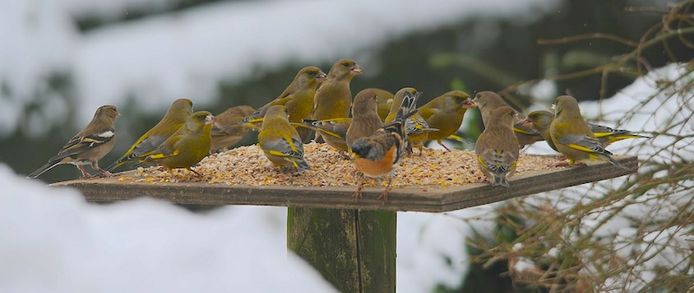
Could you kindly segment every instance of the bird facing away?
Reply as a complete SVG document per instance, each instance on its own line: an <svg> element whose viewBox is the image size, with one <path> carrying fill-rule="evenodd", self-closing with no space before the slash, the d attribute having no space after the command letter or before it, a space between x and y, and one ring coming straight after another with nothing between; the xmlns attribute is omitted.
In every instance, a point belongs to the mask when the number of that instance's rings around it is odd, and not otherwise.
<svg viewBox="0 0 694 293"><path fill-rule="evenodd" d="M393 102L394 95L390 92L386 90L378 88L367 88L362 90L355 96L354 100L356 101L357 97L361 95L372 96L376 97L377 108L378 114L381 120L381 121L385 121L386 118L389 113L392 106Z"/></svg>
<svg viewBox="0 0 694 293"><path fill-rule="evenodd" d="M260 132L258 136L258 145L263 151L265 155L274 165L283 169L287 169L301 171L309 169L309 165L304 159L304 153L302 141L297 131L289 122L287 116L287 111L286 106L276 105L270 107L265 114Z"/></svg>
<svg viewBox="0 0 694 293"><path fill-rule="evenodd" d="M250 129L241 124L243 119L255 111L253 107L246 105L242 105L229 108L223 112L215 116L215 121L212 130L212 151L218 151L234 145L241 141Z"/></svg>
<svg viewBox="0 0 694 293"><path fill-rule="evenodd" d="M181 128L192 114L192 100L184 98L175 100L162 118L155 126L139 137L125 153L107 169L112 171L117 168L130 161L136 159L140 161L146 158L149 153L155 150L167 139Z"/></svg>
<svg viewBox="0 0 694 293"><path fill-rule="evenodd" d="M424 143L428 140L428 134L437 130L430 128L427 122L416 110L415 113L408 118L405 125L407 135L408 147L408 152L412 154L412 148L415 147L419 149L419 154L421 157ZM421 95L415 88L407 87L399 90L394 96L393 103L390 111L384 122L389 123L394 121L401 106L402 101L406 95Z"/></svg>
<svg viewBox="0 0 694 293"><path fill-rule="evenodd" d="M417 95L413 94L407 93L400 104L400 108L394 121L377 130L376 133L370 136L358 138L350 145L352 152L354 166L360 173L358 186L354 196L361 199L362 193L364 176L375 178L387 177L387 184L379 199L387 200L388 195L391 189L394 172L407 148L407 136L405 126L406 121L408 117L416 113L416 101Z"/></svg>
<svg viewBox="0 0 694 293"><path fill-rule="evenodd" d="M373 135L377 130L383 127L383 123L378 113L378 93L371 91L360 91L355 97L352 109L352 121L346 133L346 144L350 145L357 139Z"/></svg>
<svg viewBox="0 0 694 293"><path fill-rule="evenodd" d="M514 172L519 156L520 147L513 131L513 123L516 113L511 107L503 106L493 110L487 118L485 129L479 137L475 145L475 151L480 169L485 175L492 186L499 186L510 187L508 177Z"/></svg>
<svg viewBox="0 0 694 293"><path fill-rule="evenodd" d="M491 113L497 108L504 106L510 107L498 94L488 91L484 91L476 94L474 100L477 104L482 117L483 123L486 128L486 121L490 120ZM514 132L518 142L521 147L533 143L542 139L541 135L535 131L530 130L528 125L521 123L522 118L518 114L514 121Z"/></svg>
<svg viewBox="0 0 694 293"><path fill-rule="evenodd" d="M337 118L345 118L349 117L352 100L350 85L351 80L362 72L361 68L355 61L347 59L343 59L336 62L331 68L326 79L317 90L315 97L313 112L313 118L317 120L323 120Z"/></svg>
<svg viewBox="0 0 694 293"><path fill-rule="evenodd" d="M428 140L437 140L437 143L449 151L449 150L441 141L456 133L462 122L467 109L476 107L476 104L472 101L467 93L455 89L433 99L418 109L418 114L425 119L429 127L436 129L428 134Z"/></svg>
<svg viewBox="0 0 694 293"><path fill-rule="evenodd" d="M297 73L292 81L282 93L278 97L261 107L256 111L249 115L244 119L244 124L253 121L257 121L256 125L260 125L261 120L257 120L264 116L269 108L275 105L282 105L286 107L290 122L302 123L304 119L308 119L313 111L314 100L318 87L326 78L326 74L321 71L317 66L308 66L303 68Z"/></svg>
<svg viewBox="0 0 694 293"><path fill-rule="evenodd" d="M612 153L606 150L592 132L590 128L581 115L579 107L576 99L570 96L564 95L556 98L555 107L555 116L550 126L549 132L552 140L558 151L567 157L570 166L577 162L588 163L595 161L606 161L617 167L625 168L612 158Z"/></svg>
<svg viewBox="0 0 694 293"><path fill-rule="evenodd" d="M211 146L211 131L214 121L214 117L210 112L204 111L199 111L192 114L185 124L176 133L171 136L155 150L151 152L147 155L146 162L152 162L166 168L170 171L173 169L184 168L200 176L200 174L190 168L209 155Z"/></svg>
<svg viewBox="0 0 694 293"><path fill-rule="evenodd" d="M80 171L83 177L91 177L92 175L84 169L84 165L89 165L102 175L109 176L109 172L98 167L98 161L111 151L115 143L115 121L119 114L115 106L109 105L105 105L98 108L88 125L69 140L56 155L49 159L47 163L27 176L31 178L35 178L47 171L58 165L65 164L71 164L76 166Z"/></svg>
<svg viewBox="0 0 694 293"><path fill-rule="evenodd" d="M483 91L476 94L473 100L477 105L482 117L483 124L486 128L487 121L491 121L491 116L493 111L498 108L504 106L510 107L499 95L493 92L489 91Z"/></svg>

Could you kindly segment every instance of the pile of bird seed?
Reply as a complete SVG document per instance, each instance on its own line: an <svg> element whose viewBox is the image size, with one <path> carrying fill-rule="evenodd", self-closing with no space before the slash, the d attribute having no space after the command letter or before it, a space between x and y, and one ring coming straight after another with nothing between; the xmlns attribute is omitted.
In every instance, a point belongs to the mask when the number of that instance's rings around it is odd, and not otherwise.
<svg viewBox="0 0 694 293"><path fill-rule="evenodd" d="M139 168L133 172L117 174L118 181L154 183L161 182L203 182L215 184L262 186L277 185L306 186L357 186L358 174L350 161L326 144L311 143L304 145L305 158L311 168L300 173L279 170L272 165L256 145L241 147L208 156L193 169L203 176L198 176L188 170L180 169L169 172L161 167ZM393 187L415 186L436 186L443 187L484 182L486 177L478 169L477 162L474 152L458 150L446 151L425 148L421 157L415 154L402 159L393 182ZM559 169L553 165L560 161L555 157L525 155L521 154L517 167L516 175L531 171ZM366 179L365 186L381 186L385 184L385 180Z"/></svg>

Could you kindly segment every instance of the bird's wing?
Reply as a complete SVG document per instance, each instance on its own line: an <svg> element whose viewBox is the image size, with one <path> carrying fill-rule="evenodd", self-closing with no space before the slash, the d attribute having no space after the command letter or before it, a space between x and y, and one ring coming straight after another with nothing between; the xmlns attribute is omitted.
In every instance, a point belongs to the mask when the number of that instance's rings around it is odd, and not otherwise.
<svg viewBox="0 0 694 293"><path fill-rule="evenodd" d="M167 139L157 147L146 154L147 159L154 160L159 160L178 155L179 153L178 145L184 138L185 134L181 133L178 133L173 135Z"/></svg>
<svg viewBox="0 0 694 293"><path fill-rule="evenodd" d="M299 159L303 159L303 149L301 146L301 142L296 138L287 139L285 138L279 138L264 142L263 148L268 150L269 153L275 156L282 157L286 157Z"/></svg>
<svg viewBox="0 0 694 293"><path fill-rule="evenodd" d="M559 139L559 143L573 149L581 151L588 153L606 156L610 157L612 153L608 151L601 145L599 140L594 138L583 135L564 135Z"/></svg>
<svg viewBox="0 0 694 293"><path fill-rule="evenodd" d="M541 135L536 129L532 128L530 123L524 123L519 121L519 122L514 123L513 127L513 131L516 133L534 136L541 136Z"/></svg>
<svg viewBox="0 0 694 293"><path fill-rule="evenodd" d="M144 139L137 145L133 149L131 155L133 157L144 157L155 151L157 151L162 145L169 137L161 135L153 135Z"/></svg>
<svg viewBox="0 0 694 293"><path fill-rule="evenodd" d="M57 155L53 159L70 157L84 152L109 142L114 138L115 134L114 129L111 128L104 131L98 133L87 135L77 135L70 139Z"/></svg>

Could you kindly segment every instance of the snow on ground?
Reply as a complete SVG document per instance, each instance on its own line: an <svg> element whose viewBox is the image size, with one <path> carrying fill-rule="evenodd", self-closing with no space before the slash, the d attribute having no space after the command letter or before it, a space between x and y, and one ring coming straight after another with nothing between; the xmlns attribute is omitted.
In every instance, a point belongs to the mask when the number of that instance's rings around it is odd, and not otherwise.
<svg viewBox="0 0 694 293"><path fill-rule="evenodd" d="M411 32L431 29L473 16L503 18L522 22L542 15L557 5L558 0L487 1L459 0L438 1L435 6L426 0L340 1L336 0L256 1L219 2L177 12L106 26L80 34L68 16L74 14L125 9L136 1L121 0L102 5L102 1L62 0L65 5L47 0L12 1L0 11L0 26L5 42L0 48L0 80L5 80L10 91L0 91L0 104L0 109L16 109L34 99L34 90L43 84L47 75L56 72L69 73L74 84L76 112L83 123L90 119L94 109L104 103L121 104L130 96L145 110L159 111L177 97L187 96L203 103L214 98L217 83L222 80L239 80L263 70L268 70L287 64L304 64L329 63L342 57L368 59L365 51ZM0 133L14 129L18 117L3 112ZM142 5L168 5L169 0L147 0Z"/></svg>
<svg viewBox="0 0 694 293"><path fill-rule="evenodd" d="M110 205L97 205L84 202L80 193L70 189L54 189L37 182L18 177L4 165L0 165L0 184L3 188L0 203L0 292L334 292L332 288L318 273L296 256L286 252L284 237L285 212L283 208L228 207L204 214L195 214L167 203L150 199L141 199Z"/></svg>

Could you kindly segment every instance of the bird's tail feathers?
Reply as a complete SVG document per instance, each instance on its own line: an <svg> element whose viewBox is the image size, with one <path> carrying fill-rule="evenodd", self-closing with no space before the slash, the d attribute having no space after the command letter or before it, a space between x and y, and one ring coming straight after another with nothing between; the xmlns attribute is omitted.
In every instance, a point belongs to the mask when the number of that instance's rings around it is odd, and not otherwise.
<svg viewBox="0 0 694 293"><path fill-rule="evenodd" d="M417 92L414 94L406 93L400 105L395 121L404 122L408 118L412 116L417 113L416 102L420 96L422 92Z"/></svg>
<svg viewBox="0 0 694 293"><path fill-rule="evenodd" d="M61 160L52 160L50 161L31 173L26 177L30 178L36 178L46 172L53 168L61 163Z"/></svg>
<svg viewBox="0 0 694 293"><path fill-rule="evenodd" d="M510 183L509 183L507 178L503 175L497 175L491 174L492 178L491 186L502 186L508 188L510 188Z"/></svg>

